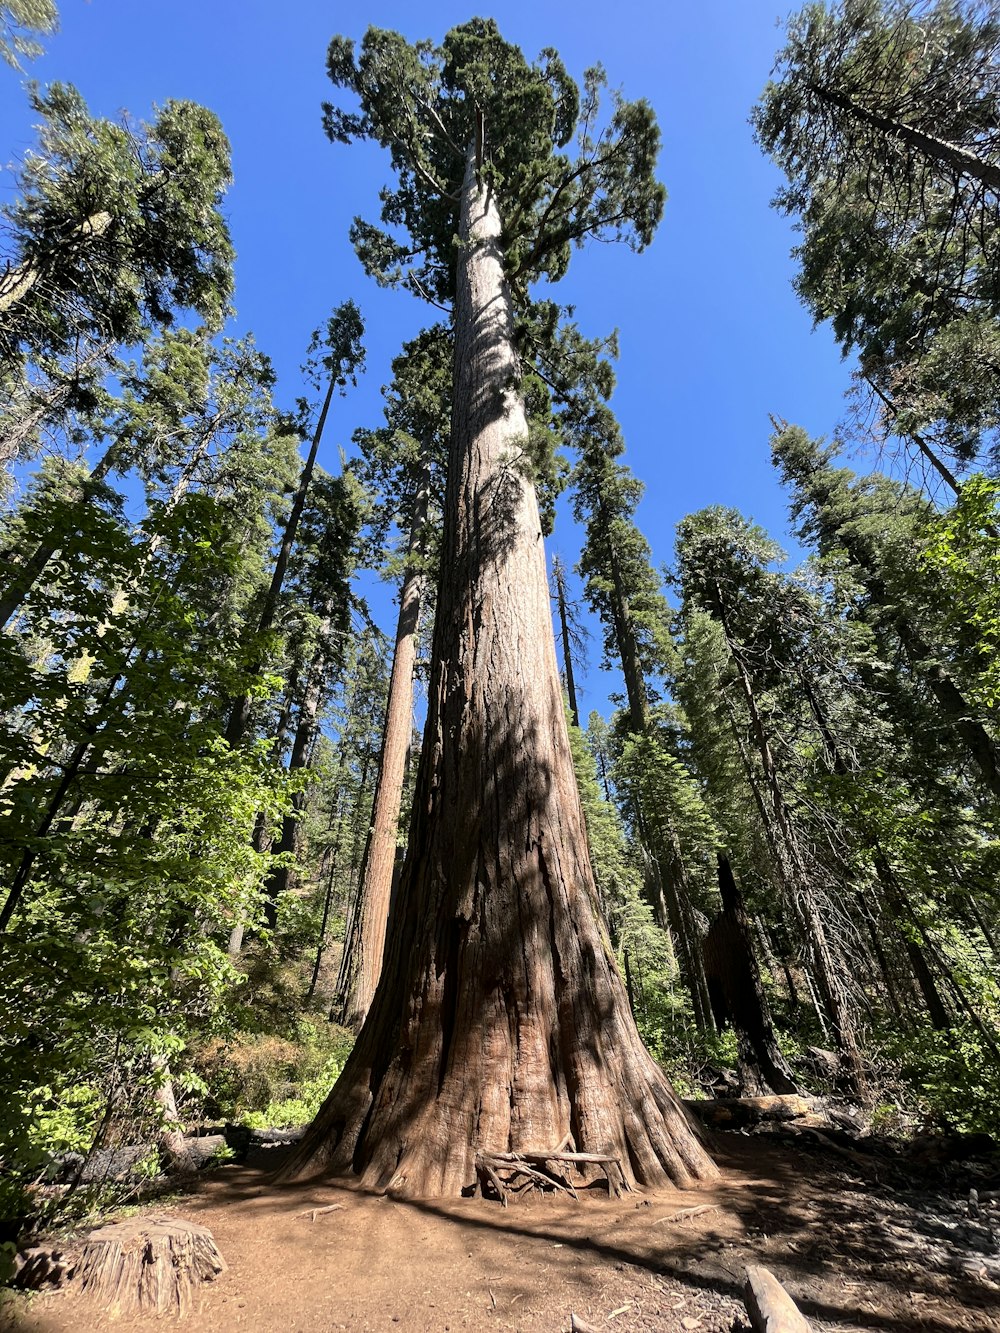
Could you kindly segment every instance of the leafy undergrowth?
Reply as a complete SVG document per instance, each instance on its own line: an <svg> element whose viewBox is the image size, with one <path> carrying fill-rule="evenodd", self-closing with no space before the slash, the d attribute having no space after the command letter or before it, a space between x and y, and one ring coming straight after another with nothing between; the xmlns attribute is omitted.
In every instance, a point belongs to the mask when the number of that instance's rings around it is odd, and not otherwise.
<svg viewBox="0 0 1000 1333"><path fill-rule="evenodd" d="M193 1054L193 1066L205 1088L204 1115L211 1120L222 1120L254 1128L298 1126L309 1122L341 1072L354 1040L350 1032L336 1025L303 1019L297 1024L296 1040L261 1032L238 1032L225 1040L217 1038L203 1044Z"/></svg>

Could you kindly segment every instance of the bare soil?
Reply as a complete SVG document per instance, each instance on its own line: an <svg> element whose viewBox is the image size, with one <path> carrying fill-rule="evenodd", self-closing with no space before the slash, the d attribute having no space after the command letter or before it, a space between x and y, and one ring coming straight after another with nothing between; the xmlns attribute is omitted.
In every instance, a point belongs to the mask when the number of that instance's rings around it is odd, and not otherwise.
<svg viewBox="0 0 1000 1333"><path fill-rule="evenodd" d="M596 1186L575 1202L567 1196L533 1195L503 1208L482 1198L417 1202L375 1195L338 1182L276 1187L269 1180L285 1149L259 1150L246 1165L223 1167L199 1179L188 1197L148 1211L182 1216L210 1228L229 1268L205 1287L184 1328L199 1333L321 1333L333 1330L516 1330L530 1333L569 1330L572 1314L598 1330L724 1333L747 1328L741 1294L745 1265L760 1262L777 1274L817 1330L981 1331L1000 1329L1000 1258L990 1257L990 1202L966 1224L958 1200L894 1190L858 1175L832 1157L781 1148L757 1138L726 1136L715 1150L724 1177L706 1188L610 1198ZM28 1333L137 1333L176 1321L117 1318L84 1302L71 1286L13 1301L0 1316L0 1326Z"/></svg>

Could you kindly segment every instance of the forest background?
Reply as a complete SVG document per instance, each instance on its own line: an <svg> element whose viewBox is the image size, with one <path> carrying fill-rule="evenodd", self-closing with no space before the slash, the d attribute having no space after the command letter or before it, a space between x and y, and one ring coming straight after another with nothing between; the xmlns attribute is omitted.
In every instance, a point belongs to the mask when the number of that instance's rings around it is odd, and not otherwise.
<svg viewBox="0 0 1000 1333"><path fill-rule="evenodd" d="M587 263L572 267L554 295L577 308L582 329L591 338L620 330L621 351L614 400L632 469L648 487L637 517L657 564L671 559L676 522L709 503L736 506L781 540L787 538L787 503L775 481L767 444L769 413L800 424L811 434L828 434L843 415L850 374L827 328L816 328L791 289L793 226L768 206L782 178L753 142L749 118L780 45L779 9L768 0L729 1L704 7L626 3L614 9L586 3L503 4L495 15L505 36L530 54L553 44L576 79L597 58L607 67L613 85L653 103L664 136L659 171L669 190L665 220L639 266L625 248L590 242ZM328 429L318 461L332 472L355 427L381 423L381 390L400 345L427 323L427 309L409 294L379 289L365 276L347 236L354 216L369 210L384 179L384 154L374 143L335 151L322 131L318 106L330 94L323 56L333 31L360 39L368 23L417 39L441 33L470 16L461 4L375 4L359 9L300 0L286 17L265 3L132 3L128 0L69 0L60 7L60 27L29 71L41 83L64 79L79 86L94 115L148 117L150 107L175 97L198 101L216 112L232 145L234 181L223 204L236 248L236 314L228 333L253 332L279 372L278 400L290 404L299 392L304 341L334 303L354 298L366 317L367 372ZM33 116L14 72L6 73L0 83L5 167L0 198L13 198L13 170L33 139ZM580 694L584 715L620 687L611 676L602 682L596 650ZM549 546L572 566L581 542L565 502ZM372 588L381 623L390 628L389 597Z"/></svg>
<svg viewBox="0 0 1000 1333"><path fill-rule="evenodd" d="M309 1120L337 1075L373 993L389 906L392 853L406 841L395 812L370 814L379 753L400 555L386 559L391 529L432 565L436 546L414 516L439 489L451 377L431 338L396 382L396 431L375 448L394 356L429 320L427 305L366 278L347 238L355 214L372 215L387 165L350 116L319 126L325 44L338 29L357 41L370 20L419 39L468 17L460 12L345 14L305 6L283 27L262 7L67 5L32 76L78 86L92 116L131 117L132 137L102 129L139 171L140 197L163 236L190 219L156 160L170 126L141 135L158 105L194 119L197 170L208 174L225 149L209 118L168 106L185 97L211 108L232 146L235 181L222 202L237 254L231 338L251 332L278 375L237 347L213 350L188 309L162 344L139 327L135 311L169 325L148 258L96 324L148 358L141 372L118 361L79 436L60 437L59 378L39 381L49 417L32 417L21 348L43 357L80 313L39 265L9 266L0 298L15 315L4 430L43 466L41 483L18 463L3 538L16 575L6 595L3 652L7 896L0 910L13 1094L0 1121L0 1167L16 1205L73 1194L96 1152L121 1180L120 1156L154 1137L165 1160L191 1158L183 1130L208 1119L285 1124ZM571 733L598 897L637 1023L682 1093L702 1090L729 1064L741 1085L790 1091L824 1069L812 1042L836 1046L826 1077L900 1126L900 1108L968 1128L995 1128L996 878L995 490L972 488L956 531L941 531L933 479L852 481L809 441L844 422L848 458L862 474L878 459L877 426L844 402L853 369L793 295L792 228L769 204L781 181L754 143L748 119L782 37L761 6L607 16L578 8L499 14L503 34L530 57L553 43L575 78L598 55L629 98L646 97L663 128L667 218L643 259L594 241L552 295L594 340L618 331L616 412L627 451L592 379L571 390L560 423L579 456L572 497L559 498L550 550L588 573L590 648L574 662L587 735ZM823 269L812 295L843 319L855 276L875 273L867 370L893 390L908 383L885 349L916 308L921 355L913 411L954 443L962 469L978 463L996 428L993 168L974 117L953 128L975 144L930 192L963 201L973 223L954 236L904 173L902 232L866 252L870 199L828 189L829 143L817 141L819 240L847 237L847 264ZM57 203L85 172L32 154L38 115L82 117L65 91L32 108L13 71L0 84L8 160L3 199L16 225L18 174ZM520 476L534 468L545 505L549 476L542 379L566 350L586 362L574 331L553 351L540 324L518 329L531 424ZM334 308L330 421L297 532L311 459L295 489L295 449L307 443L326 382L299 376L309 334ZM90 207L70 230L57 210L51 251L90 281L88 237L114 244L118 219ZM939 242L960 285L933 290L942 339L925 341L922 247ZM789 498L812 562L800 578L781 575ZM645 147L630 168L628 208L659 207ZM884 143L870 133L843 180L878 183ZM779 157L791 116L776 90L757 126ZM87 477L59 458L92 432L110 460ZM363 93L348 47L333 46L333 81ZM983 28L988 127L1000 25ZM387 849L382 898L369 897L367 847ZM667 594L684 605L673 627L661 590L678 523L682 542ZM410 789L417 755L407 699L399 708ZM899 80L861 62L862 86L892 92ZM540 241L521 255L529 280L550 261ZM777 486L767 441L777 420L795 423L770 441L791 496ZM93 179L118 185L119 159L98 159ZM523 746L519 773L542 773L541 749ZM227 367L204 402L205 356ZM850 11L878 25L877 0L851 0ZM951 374L957 346L983 378ZM399 466L406 438L430 471ZM314 407L290 430L297 400L312 391ZM567 749L563 800L575 808ZM551 705L562 729L553 661Z"/></svg>

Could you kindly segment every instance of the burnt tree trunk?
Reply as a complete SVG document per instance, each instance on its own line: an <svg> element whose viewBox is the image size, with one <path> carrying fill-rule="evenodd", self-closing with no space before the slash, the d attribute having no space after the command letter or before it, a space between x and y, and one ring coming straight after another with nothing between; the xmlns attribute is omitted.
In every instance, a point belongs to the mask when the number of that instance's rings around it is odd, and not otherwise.
<svg viewBox="0 0 1000 1333"><path fill-rule="evenodd" d="M612 1156L621 1164L623 1185L691 1184L718 1174L691 1121L639 1038L613 955L601 930L558 675L538 509L522 456L528 427L517 383L511 302L503 271L500 218L492 190L476 181L474 147L468 155L463 193L454 314L456 343L454 412L426 737L417 780L407 859L383 976L361 1034L339 1080L283 1172L286 1179L318 1172L356 1172L367 1186L420 1196L454 1195L476 1184L478 1154L551 1153L561 1148Z"/></svg>
<svg viewBox="0 0 1000 1333"><path fill-rule="evenodd" d="M751 1064L766 1084L776 1094L793 1094L799 1091L778 1043L753 947L751 926L727 856L718 853L718 879L723 911L712 924L703 945L705 971L716 1019L720 1027L728 1021L740 1036L741 1061Z"/></svg>

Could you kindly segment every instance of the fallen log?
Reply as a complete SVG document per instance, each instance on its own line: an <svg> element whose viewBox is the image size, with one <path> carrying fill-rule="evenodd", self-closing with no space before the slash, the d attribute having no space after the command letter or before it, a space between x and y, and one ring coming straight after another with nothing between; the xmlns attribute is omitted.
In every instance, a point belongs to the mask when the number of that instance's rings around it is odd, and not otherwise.
<svg viewBox="0 0 1000 1333"><path fill-rule="evenodd" d="M746 1270L746 1281L744 1289L744 1300L754 1333L811 1333L811 1327L799 1311L794 1302L774 1275L767 1269L761 1266L749 1266Z"/></svg>
<svg viewBox="0 0 1000 1333"><path fill-rule="evenodd" d="M306 1127L296 1127L294 1128L273 1128L249 1131L249 1142L254 1145L294 1144L300 1141L304 1136Z"/></svg>
<svg viewBox="0 0 1000 1333"><path fill-rule="evenodd" d="M781 1122L797 1119L823 1109L820 1099L793 1094L742 1098L730 1098L719 1100L702 1100L686 1099L683 1105L704 1123L714 1128L740 1128L749 1127L766 1121Z"/></svg>
<svg viewBox="0 0 1000 1333"><path fill-rule="evenodd" d="M100 1228L88 1235L73 1278L86 1297L104 1309L123 1315L152 1312L186 1314L191 1310L196 1287L227 1270L209 1229L180 1219L145 1217Z"/></svg>
<svg viewBox="0 0 1000 1333"><path fill-rule="evenodd" d="M598 1330L592 1325L586 1322L574 1313L571 1313L571 1327L572 1333L598 1333Z"/></svg>

